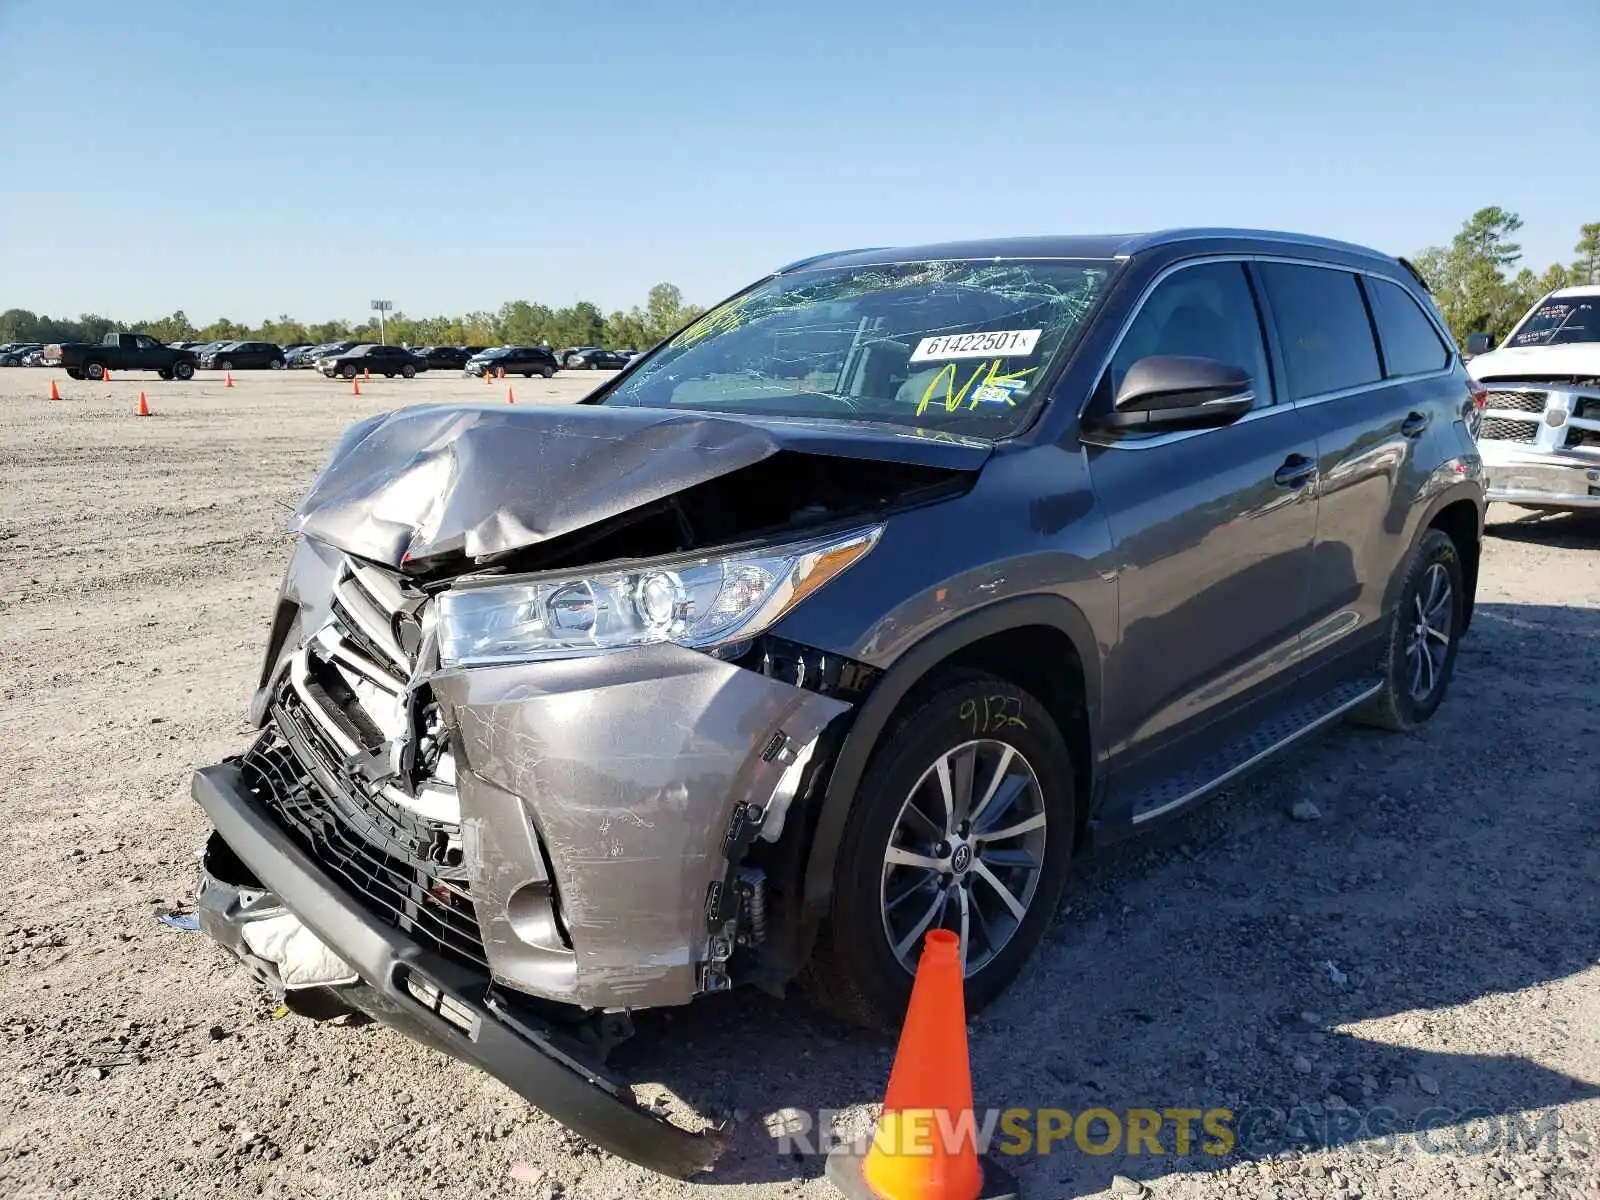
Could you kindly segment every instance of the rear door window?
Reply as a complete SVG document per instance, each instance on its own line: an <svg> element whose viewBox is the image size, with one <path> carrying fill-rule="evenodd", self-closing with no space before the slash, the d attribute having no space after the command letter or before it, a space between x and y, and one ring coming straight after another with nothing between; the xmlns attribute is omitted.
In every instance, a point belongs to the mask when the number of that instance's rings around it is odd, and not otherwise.
<svg viewBox="0 0 1600 1200"><path fill-rule="evenodd" d="M1282 348L1288 392L1294 400L1376 383L1382 378L1371 322L1355 274L1342 270L1269 262L1257 266L1264 280Z"/></svg>
<svg viewBox="0 0 1600 1200"><path fill-rule="evenodd" d="M1365 283L1382 345L1387 374L1391 377L1425 373L1442 369L1448 364L1450 353L1434 326L1413 298L1401 287L1388 281L1368 276Z"/></svg>

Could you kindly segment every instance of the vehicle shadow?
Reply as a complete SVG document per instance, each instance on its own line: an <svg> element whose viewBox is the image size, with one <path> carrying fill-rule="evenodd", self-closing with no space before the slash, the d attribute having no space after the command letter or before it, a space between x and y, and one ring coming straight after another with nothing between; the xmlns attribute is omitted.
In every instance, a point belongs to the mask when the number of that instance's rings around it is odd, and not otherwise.
<svg viewBox="0 0 1600 1200"><path fill-rule="evenodd" d="M1177 1153L1170 1124L1160 1137L1163 1154L1086 1153L1069 1137L1047 1153L1007 1160L1031 1195L1073 1196L1108 1188L1115 1173L1140 1179L1217 1170L1253 1158L1280 1158L1305 1145L1345 1146L1382 1131L1364 1116L1406 1129L1421 1115L1434 1145L1453 1155L1517 1149L1515 1124L1543 1138L1552 1108L1600 1096L1600 1087L1551 1068L1586 1031L1568 1026L1564 991L1546 987L1595 966L1600 948L1600 814L1590 757L1600 723L1584 681L1600 677L1600 609L1482 603L1462 650L1450 696L1430 724L1405 736L1341 726L1185 817L1080 866L1044 946L1005 997L969 1022L978 1108L1230 1110L1238 1144L1227 1154ZM675 1012L645 1014L622 1059L629 1075L661 1081L687 1102L721 1115L740 1110L729 1149L707 1184L806 1179L821 1173L820 1160L785 1152L763 1123L779 1109L849 1111L853 1128L869 1127L895 1048L841 1026L804 1004L741 991ZM1559 640L1562 671L1529 672L1530 656ZM1302 798L1321 809L1318 821L1293 821L1286 810ZM1506 1050L1537 1046L1538 1062Z"/></svg>
<svg viewBox="0 0 1600 1200"><path fill-rule="evenodd" d="M1485 530L1486 534L1502 539L1526 543L1546 545L1556 548L1579 549L1600 548L1600 509L1560 513L1548 513L1495 503L1488 508Z"/></svg>

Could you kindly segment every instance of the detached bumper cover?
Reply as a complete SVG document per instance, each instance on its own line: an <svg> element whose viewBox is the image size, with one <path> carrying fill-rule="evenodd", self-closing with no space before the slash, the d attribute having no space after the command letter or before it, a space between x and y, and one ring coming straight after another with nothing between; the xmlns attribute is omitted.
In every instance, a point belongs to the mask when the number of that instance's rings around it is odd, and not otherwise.
<svg viewBox="0 0 1600 1200"><path fill-rule="evenodd" d="M627 1088L606 1080L563 1047L563 1034L519 1012L506 1019L493 1006L486 978L427 952L395 930L383 925L350 902L338 887L251 801L237 766L226 763L201 769L193 776L192 793L230 849L263 885L266 894L251 894L248 904L203 910L205 931L231 951L239 954L239 924L263 916L280 901L357 972L366 986L352 1002L401 1033L482 1070L603 1149L665 1175L685 1179L710 1168L723 1147L716 1133L694 1134L670 1124L637 1105Z"/></svg>

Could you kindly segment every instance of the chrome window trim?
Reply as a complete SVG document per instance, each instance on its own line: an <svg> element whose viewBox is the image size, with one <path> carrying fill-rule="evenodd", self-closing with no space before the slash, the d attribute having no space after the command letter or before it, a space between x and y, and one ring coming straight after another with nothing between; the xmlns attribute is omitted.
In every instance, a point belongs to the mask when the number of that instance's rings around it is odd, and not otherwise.
<svg viewBox="0 0 1600 1200"><path fill-rule="evenodd" d="M1272 413L1312 406L1395 385L1446 376L1454 373L1459 357L1453 341L1425 305L1418 306L1450 351L1446 364L1439 370L1384 378L1371 382L1295 399L1285 397L1266 408L1255 410L1227 426L1205 429L1177 431L1130 440L1114 440L1082 430L1082 418L1119 348L1156 288L1169 277L1189 267L1221 262L1268 262L1325 269L1384 280L1399 286L1409 294L1410 290L1404 280L1383 270L1349 266L1278 253L1234 251L1198 256L1168 264L1143 289L1093 376L1095 382L1078 405L1079 442L1107 449L1132 450L1161 446L1230 428ZM1270 308L1270 297L1260 297ZM1381 356L1381 342L1375 342ZM1266 344L1269 362L1271 346Z"/></svg>

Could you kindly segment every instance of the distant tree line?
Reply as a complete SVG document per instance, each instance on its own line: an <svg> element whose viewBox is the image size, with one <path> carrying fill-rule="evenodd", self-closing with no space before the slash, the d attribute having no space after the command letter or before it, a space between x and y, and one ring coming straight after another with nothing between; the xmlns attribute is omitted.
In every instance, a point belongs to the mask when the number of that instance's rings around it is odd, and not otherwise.
<svg viewBox="0 0 1600 1200"><path fill-rule="evenodd" d="M398 311L386 315L384 337L389 343L462 345L549 344L554 347L597 345L620 349L649 347L700 313L699 309L686 303L679 289L668 282L651 287L644 305L606 315L592 302L580 301L562 309L523 300L506 302L496 311L477 311L454 317L410 317ZM0 313L0 342L100 341L110 331L139 330L168 342L183 340L264 340L284 345L356 339L378 341L379 324L375 317L360 323L333 321L305 324L284 314L252 326L224 318L196 327L181 310L164 317L131 323L88 313L74 319L59 319L15 307Z"/></svg>
<svg viewBox="0 0 1600 1200"><path fill-rule="evenodd" d="M1537 300L1558 287L1600 283L1600 223L1583 224L1574 251L1576 258L1570 265L1550 264L1541 275L1526 267L1514 270L1522 259L1521 245L1512 240L1523 224L1521 217L1497 207L1486 207L1471 215L1448 247L1431 247L1421 251L1411 260L1428 282L1438 304L1458 342L1464 344L1469 333L1486 332L1498 343Z"/></svg>
<svg viewBox="0 0 1600 1200"><path fill-rule="evenodd" d="M1498 341L1536 300L1556 287L1600 282L1600 222L1582 225L1571 265L1552 264L1540 275L1525 266L1511 274L1523 257L1520 245L1512 240L1523 224L1519 216L1494 206L1474 212L1447 247L1429 247L1417 253L1412 261L1427 280L1457 340L1463 343L1470 332L1489 332ZM595 304L582 300L562 309L523 300L509 301L495 311L477 311L454 317L411 317L396 311L384 321L385 339L391 343L469 345L532 344L547 342L552 346L598 345L621 349L646 349L702 311L686 303L678 287L661 282L650 289L644 306L603 314ZM131 323L87 313L76 319L57 319L18 308L0 312L0 342L99 341L108 331L129 329L146 331L163 340L263 340L282 344L327 342L346 339L378 340L380 326L375 318L356 324L338 320L307 325L284 314L253 326L226 319L195 327L181 309L165 317Z"/></svg>

